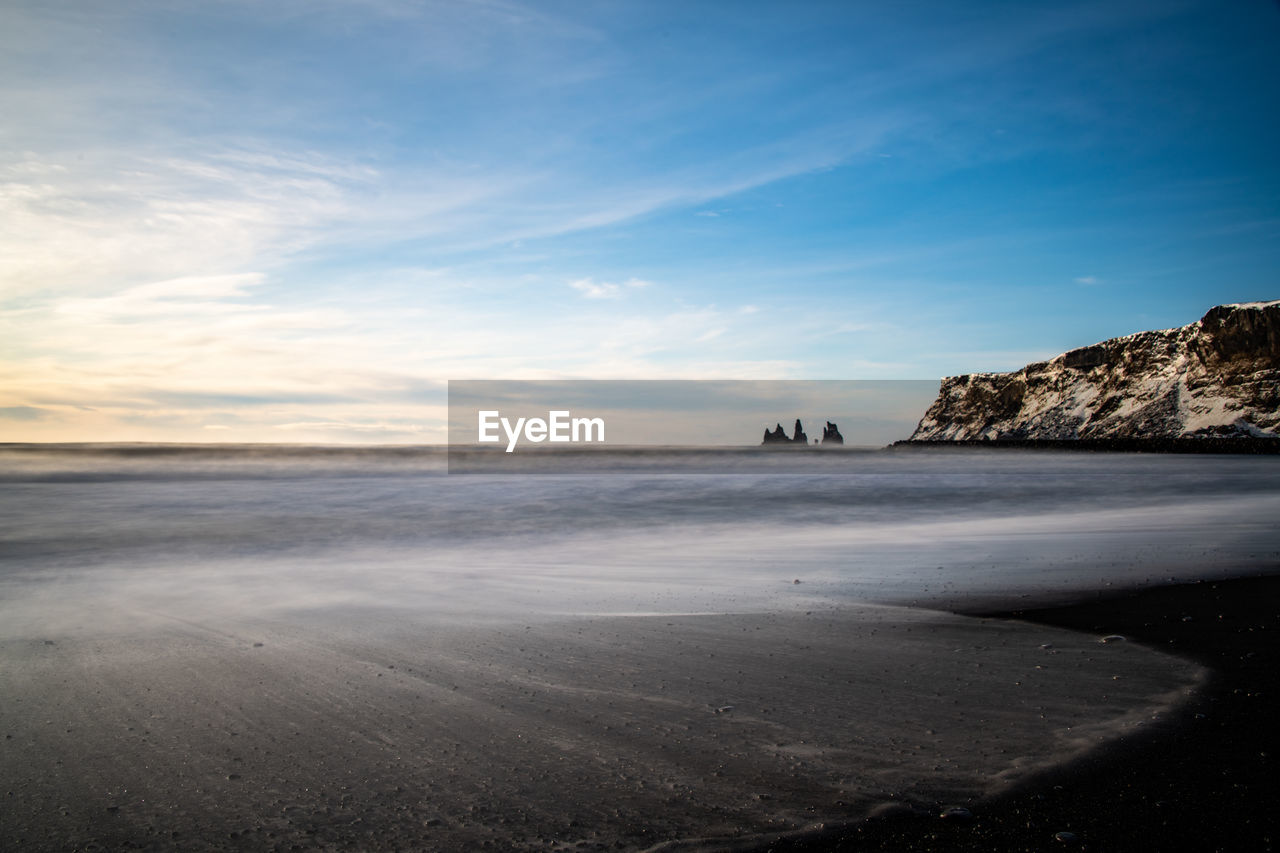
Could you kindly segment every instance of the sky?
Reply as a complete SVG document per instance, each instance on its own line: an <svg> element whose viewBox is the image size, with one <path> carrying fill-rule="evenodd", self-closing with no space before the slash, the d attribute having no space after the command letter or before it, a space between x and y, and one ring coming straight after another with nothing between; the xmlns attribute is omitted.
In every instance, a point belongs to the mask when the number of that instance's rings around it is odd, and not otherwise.
<svg viewBox="0 0 1280 853"><path fill-rule="evenodd" d="M979 371L1004 371L1109 337L1193 322L1214 304L1280 298L1280 5L1272 0L773 2L324 0L114 0L110 3L0 1L0 441L441 442L449 379L928 379Z"/></svg>

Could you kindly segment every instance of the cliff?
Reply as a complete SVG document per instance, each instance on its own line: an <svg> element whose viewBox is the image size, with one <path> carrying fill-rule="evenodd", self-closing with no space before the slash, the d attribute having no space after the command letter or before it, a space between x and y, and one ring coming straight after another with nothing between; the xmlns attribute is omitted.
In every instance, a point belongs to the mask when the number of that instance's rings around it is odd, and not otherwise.
<svg viewBox="0 0 1280 853"><path fill-rule="evenodd" d="M1280 301L1217 306L1198 321L1176 329L1142 332L1077 349L1011 373L982 373L944 378L938 398L923 416L910 440L917 441L1136 439L1218 437L1277 437L1280 433Z"/></svg>

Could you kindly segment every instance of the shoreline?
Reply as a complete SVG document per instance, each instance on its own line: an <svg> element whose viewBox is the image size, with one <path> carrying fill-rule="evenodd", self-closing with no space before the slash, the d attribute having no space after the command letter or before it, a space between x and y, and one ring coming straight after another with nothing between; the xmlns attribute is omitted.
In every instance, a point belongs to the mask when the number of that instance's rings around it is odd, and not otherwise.
<svg viewBox="0 0 1280 853"><path fill-rule="evenodd" d="M785 836L738 849L776 853L899 850L926 851L1057 850L1123 851L1189 849L1208 851L1271 850L1280 838L1280 820L1266 791L1273 780L1280 743L1273 721L1280 717L1280 648L1280 574L1216 581L1202 581L1111 593L1099 599L1058 606L996 611L966 611L963 615L1024 621L1104 636L1112 634L1197 662L1209 669L1209 681L1172 717L1136 736L1127 736L992 797L950 804L910 804L858 823ZM969 819L940 819L941 810L954 805L971 810Z"/></svg>
<svg viewBox="0 0 1280 853"><path fill-rule="evenodd" d="M1081 452L1187 453L1267 455L1280 454L1280 438L1203 437L1199 438L1109 438L1087 439L1026 439L1016 438L945 440L926 440L906 439L893 442L887 449L893 450L927 448L973 448L1007 450L1059 450Z"/></svg>

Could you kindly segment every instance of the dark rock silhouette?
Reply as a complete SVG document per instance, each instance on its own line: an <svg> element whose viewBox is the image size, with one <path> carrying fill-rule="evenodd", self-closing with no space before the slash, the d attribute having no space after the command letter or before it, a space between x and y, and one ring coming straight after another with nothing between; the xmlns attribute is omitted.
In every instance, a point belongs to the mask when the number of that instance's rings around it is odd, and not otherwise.
<svg viewBox="0 0 1280 853"><path fill-rule="evenodd" d="M792 439L792 443L803 445L808 445L808 438L803 429L800 419L797 418L795 422L794 433Z"/></svg>
<svg viewBox="0 0 1280 853"><path fill-rule="evenodd" d="M789 444L791 440L787 436L779 422L775 430L771 431L766 428L762 444Z"/></svg>
<svg viewBox="0 0 1280 853"><path fill-rule="evenodd" d="M844 440L835 423L827 421L823 431L821 442L823 444L843 445Z"/></svg>
<svg viewBox="0 0 1280 853"><path fill-rule="evenodd" d="M808 435L804 432L801 420L796 419L793 436L788 437L780 423L776 425L774 430L765 430L762 444L766 445L773 444L786 444L807 446L809 442ZM827 435L826 430L824 430L824 437Z"/></svg>

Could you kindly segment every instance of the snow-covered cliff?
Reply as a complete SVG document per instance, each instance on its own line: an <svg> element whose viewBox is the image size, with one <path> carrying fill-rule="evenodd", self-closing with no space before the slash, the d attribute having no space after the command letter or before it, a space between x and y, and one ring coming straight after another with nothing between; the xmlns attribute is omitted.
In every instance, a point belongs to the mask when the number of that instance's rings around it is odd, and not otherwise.
<svg viewBox="0 0 1280 853"><path fill-rule="evenodd" d="M912 441L1027 439L1171 438L1209 436L1280 436L1280 301L1217 306L1198 321L1172 330L1142 332L1077 349L1011 373L972 374L944 379L938 397L917 426Z"/></svg>

